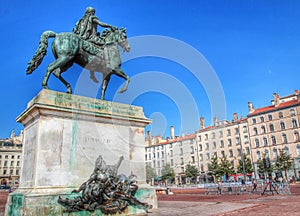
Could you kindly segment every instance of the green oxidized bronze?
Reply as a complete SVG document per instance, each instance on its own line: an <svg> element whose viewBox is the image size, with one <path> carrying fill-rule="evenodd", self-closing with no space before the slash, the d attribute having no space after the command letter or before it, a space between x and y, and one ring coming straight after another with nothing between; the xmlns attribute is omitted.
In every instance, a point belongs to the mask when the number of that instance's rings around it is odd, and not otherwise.
<svg viewBox="0 0 300 216"><path fill-rule="evenodd" d="M86 10L85 14L77 23L72 33L66 32L58 34L52 31L46 31L42 33L38 49L29 64L25 73L30 74L41 64L43 59L47 52L48 42L48 38L55 38L52 44L52 51L56 60L50 64L48 67L42 83L43 88L48 89L48 80L51 74L58 78L67 88L67 93L72 93L71 85L63 78L61 74L66 71L75 63L89 70L90 72L90 77L94 82L98 82L93 72L103 72L101 99L104 99L106 89L112 75L114 74L126 80L125 85L118 91L121 93L127 90L130 79L126 73L120 68L121 64L121 60L118 46L122 47L123 51L129 52L130 50L126 34L126 29L124 28L119 29L108 24L99 21L99 20L95 15L95 9L88 7ZM100 34L97 30L97 25L107 28Z"/></svg>
<svg viewBox="0 0 300 216"><path fill-rule="evenodd" d="M139 207L143 209L147 212L152 206L152 205L139 201L135 196L135 195L139 187L135 184L134 175L131 175L128 177L123 174L118 174L118 169L123 159L123 156L121 156L118 162L114 165L106 165L106 164L101 155L100 154L95 163L95 167L93 172L88 180L81 185L78 190L73 190L72 193L81 193L81 195L74 198L75 199L64 198L59 195L58 203L65 207L65 212L89 211L92 212L96 210L101 210L101 212L110 215L124 212L129 205L133 205Z"/></svg>

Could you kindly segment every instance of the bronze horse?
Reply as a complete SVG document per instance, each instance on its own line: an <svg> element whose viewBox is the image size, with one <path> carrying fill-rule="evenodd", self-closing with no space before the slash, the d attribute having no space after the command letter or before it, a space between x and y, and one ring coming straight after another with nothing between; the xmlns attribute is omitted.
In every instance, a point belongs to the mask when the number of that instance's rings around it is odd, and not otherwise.
<svg viewBox="0 0 300 216"><path fill-rule="evenodd" d="M101 36L103 43L101 47L84 40L77 35L72 33L66 32L58 34L52 31L45 31L41 36L38 49L32 59L28 64L26 74L31 74L41 63L47 52L48 42L48 38L55 38L52 44L52 51L56 60L50 64L48 67L42 83L43 88L48 89L48 80L51 74L58 78L67 88L67 93L72 93L71 85L60 75L71 67L75 63L91 71L91 79L97 82L96 78L94 76L94 72L103 72L101 99L104 99L106 89L112 74L114 74L125 79L126 81L125 85L118 91L121 93L126 91L130 80L124 71L120 68L121 64L121 60L118 46L122 47L123 51L129 52L130 50L126 34L126 29L122 28L120 29L115 29L105 30Z"/></svg>

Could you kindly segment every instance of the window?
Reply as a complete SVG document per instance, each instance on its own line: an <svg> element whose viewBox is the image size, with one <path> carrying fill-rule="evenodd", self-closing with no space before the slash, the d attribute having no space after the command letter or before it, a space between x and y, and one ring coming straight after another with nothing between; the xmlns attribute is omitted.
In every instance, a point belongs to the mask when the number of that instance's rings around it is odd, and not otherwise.
<svg viewBox="0 0 300 216"><path fill-rule="evenodd" d="M253 124L256 124L256 119L254 117L252 120Z"/></svg>
<svg viewBox="0 0 300 216"><path fill-rule="evenodd" d="M200 134L198 137L198 138L201 143L202 139L202 138Z"/></svg>
<svg viewBox="0 0 300 216"><path fill-rule="evenodd" d="M170 150L170 157L173 157L173 150Z"/></svg>
<svg viewBox="0 0 300 216"><path fill-rule="evenodd" d="M185 164L184 163L184 161L182 157L181 159L181 165Z"/></svg>
<svg viewBox="0 0 300 216"><path fill-rule="evenodd" d="M235 134L239 134L239 129L237 128L235 128Z"/></svg>
<svg viewBox="0 0 300 216"><path fill-rule="evenodd" d="M266 129L265 126L261 126L261 129L263 134L266 133Z"/></svg>
<svg viewBox="0 0 300 216"><path fill-rule="evenodd" d="M238 137L236 137L236 145L240 145L240 138Z"/></svg>
<svg viewBox="0 0 300 216"><path fill-rule="evenodd" d="M180 153L181 157L183 154L183 150L184 149L180 148Z"/></svg>
<svg viewBox="0 0 300 216"><path fill-rule="evenodd" d="M4 161L4 165L6 168L7 164L7 161Z"/></svg>
<svg viewBox="0 0 300 216"><path fill-rule="evenodd" d="M19 156L18 154L17 159L20 159L20 155Z"/></svg>
<svg viewBox="0 0 300 216"><path fill-rule="evenodd" d="M3 170L3 175L6 175L7 171L8 170Z"/></svg>
<svg viewBox="0 0 300 216"><path fill-rule="evenodd" d="M216 142L213 142L213 149L216 149Z"/></svg>
<svg viewBox="0 0 300 216"><path fill-rule="evenodd" d="M264 122L264 117L262 115L260 118L261 122Z"/></svg>
<svg viewBox="0 0 300 216"><path fill-rule="evenodd" d="M173 166L174 166L174 162L172 158L170 161L170 165Z"/></svg>
<svg viewBox="0 0 300 216"><path fill-rule="evenodd" d="M272 115L271 114L269 115L268 116L269 121L272 121Z"/></svg>
<svg viewBox="0 0 300 216"><path fill-rule="evenodd" d="M210 154L208 153L206 153L206 156L207 160L210 160Z"/></svg>
<svg viewBox="0 0 300 216"><path fill-rule="evenodd" d="M297 147L297 155L300 156L300 147Z"/></svg>
<svg viewBox="0 0 300 216"><path fill-rule="evenodd" d="M205 140L208 140L208 134L205 134Z"/></svg>
<svg viewBox="0 0 300 216"><path fill-rule="evenodd" d="M270 131L273 132L274 132L274 126L275 125L271 124L268 126L270 127Z"/></svg>
<svg viewBox="0 0 300 216"><path fill-rule="evenodd" d="M229 151L229 157L233 157L233 150L231 148Z"/></svg>
<svg viewBox="0 0 300 216"><path fill-rule="evenodd" d="M164 158L164 152L162 150L161 155L161 157Z"/></svg>
<svg viewBox="0 0 300 216"><path fill-rule="evenodd" d="M19 170L16 170L16 175L19 175Z"/></svg>
<svg viewBox="0 0 300 216"><path fill-rule="evenodd" d="M273 151L273 157L276 158L277 158L278 154L278 152L276 148L274 148Z"/></svg>
<svg viewBox="0 0 300 216"><path fill-rule="evenodd" d="M231 160L230 162L232 167L234 167L234 160Z"/></svg>
<svg viewBox="0 0 300 216"><path fill-rule="evenodd" d="M288 156L290 154L289 147L286 146L283 150L284 150L284 151Z"/></svg>
<svg viewBox="0 0 300 216"><path fill-rule="evenodd" d="M231 136L231 130L229 129L227 129L227 136Z"/></svg>
<svg viewBox="0 0 300 216"><path fill-rule="evenodd" d="M148 160L151 160L151 153L149 153L148 156ZM19 166L19 160L17 163L17 166ZM147 158L146 159L147 161Z"/></svg>
<svg viewBox="0 0 300 216"><path fill-rule="evenodd" d="M300 139L298 131L296 131L294 132L295 140L296 141L298 141L296 142L300 141Z"/></svg>
<svg viewBox="0 0 300 216"><path fill-rule="evenodd" d="M291 116L295 116L296 114L295 115L295 110L294 109L290 109L290 114Z"/></svg>
<svg viewBox="0 0 300 216"><path fill-rule="evenodd" d="M203 161L203 154L199 154L199 160L202 161Z"/></svg>
<svg viewBox="0 0 300 216"><path fill-rule="evenodd" d="M223 159L225 156L225 152L223 151L221 151L221 155Z"/></svg>
<svg viewBox="0 0 300 216"><path fill-rule="evenodd" d="M249 143L249 139L247 134L246 136L245 134L244 139L245 144L248 143Z"/></svg>
<svg viewBox="0 0 300 216"><path fill-rule="evenodd" d="M169 148L172 148L173 146L171 142L169 145Z"/></svg>
<svg viewBox="0 0 300 216"><path fill-rule="evenodd" d="M11 158L14 159L14 155L12 155Z"/></svg>
<svg viewBox="0 0 300 216"><path fill-rule="evenodd" d="M297 128L298 127L297 122L298 121L294 119L293 118L292 123L293 128Z"/></svg>
<svg viewBox="0 0 300 216"><path fill-rule="evenodd" d="M287 136L286 134L282 134L283 143L285 144L288 143Z"/></svg>
<svg viewBox="0 0 300 216"><path fill-rule="evenodd" d="M270 158L269 154L269 150L265 149L265 157Z"/></svg>
<svg viewBox="0 0 300 216"><path fill-rule="evenodd" d="M228 145L229 147L232 146L232 140L230 139L228 139Z"/></svg>
<svg viewBox="0 0 300 216"><path fill-rule="evenodd" d="M250 148L248 147L246 147L246 154L249 155L250 155Z"/></svg>
<svg viewBox="0 0 300 216"><path fill-rule="evenodd" d="M194 154L194 146L190 146L190 153L193 154Z"/></svg>
<svg viewBox="0 0 300 216"><path fill-rule="evenodd" d="M259 139L255 139L255 144L256 148L259 148Z"/></svg>
<svg viewBox="0 0 300 216"><path fill-rule="evenodd" d="M160 158L160 154L161 153L157 152L157 158Z"/></svg>
<svg viewBox="0 0 300 216"><path fill-rule="evenodd" d="M262 159L261 158L261 156L260 151L257 151L256 154L258 160Z"/></svg>
<svg viewBox="0 0 300 216"><path fill-rule="evenodd" d="M199 144L199 151L202 151L202 144Z"/></svg>
<svg viewBox="0 0 300 216"><path fill-rule="evenodd" d="M280 126L283 131L285 129L285 125L284 122L280 122Z"/></svg>
<svg viewBox="0 0 300 216"><path fill-rule="evenodd" d="M263 138L264 145L265 147L268 146L268 141L266 137Z"/></svg>
<svg viewBox="0 0 300 216"><path fill-rule="evenodd" d="M220 142L220 147L223 148L224 148L224 141L222 139Z"/></svg>
<svg viewBox="0 0 300 216"><path fill-rule="evenodd" d="M212 139L215 139L215 133L213 131L212 135Z"/></svg>
<svg viewBox="0 0 300 216"><path fill-rule="evenodd" d="M206 150L209 150L209 143L206 143Z"/></svg>
<svg viewBox="0 0 300 216"><path fill-rule="evenodd" d="M272 144L275 145L276 145L276 137L274 136L271 137L272 141Z"/></svg>
<svg viewBox="0 0 300 216"><path fill-rule="evenodd" d="M5 155L5 159L8 159L8 155Z"/></svg>
<svg viewBox="0 0 300 216"><path fill-rule="evenodd" d="M220 138L223 137L223 131L219 131L219 136Z"/></svg>
<svg viewBox="0 0 300 216"><path fill-rule="evenodd" d="M194 164L195 162L195 157L193 155L191 158L191 163Z"/></svg>
<svg viewBox="0 0 300 216"><path fill-rule="evenodd" d="M257 135L258 133L258 131L256 127L254 127L254 134Z"/></svg>
<svg viewBox="0 0 300 216"><path fill-rule="evenodd" d="M14 161L11 161L11 162L10 166L14 166Z"/></svg>
<svg viewBox="0 0 300 216"><path fill-rule="evenodd" d="M247 133L247 126L243 126L243 132L246 133Z"/></svg>
<svg viewBox="0 0 300 216"><path fill-rule="evenodd" d="M241 156L241 149L239 148L237 149L238 155L239 156Z"/></svg>
<svg viewBox="0 0 300 216"><path fill-rule="evenodd" d="M10 170L10 175L14 174L13 173L13 169Z"/></svg>
<svg viewBox="0 0 300 216"><path fill-rule="evenodd" d="M279 114L279 118L283 118L283 113L281 112L279 112L278 116Z"/></svg>

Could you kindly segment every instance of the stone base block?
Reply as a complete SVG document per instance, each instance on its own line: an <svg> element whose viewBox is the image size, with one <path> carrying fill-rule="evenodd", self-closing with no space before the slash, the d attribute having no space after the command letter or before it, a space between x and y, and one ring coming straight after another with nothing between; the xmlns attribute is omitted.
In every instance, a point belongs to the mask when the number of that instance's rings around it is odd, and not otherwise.
<svg viewBox="0 0 300 216"><path fill-rule="evenodd" d="M55 216L59 215L68 216L106 216L99 209L93 212L85 211L76 212L68 213L64 212L64 207L60 205L57 201L59 196L66 197L72 199L80 195L75 193L74 194L68 193L53 194L53 190L48 194L44 194L37 192L36 190L34 194L32 191L24 192L26 191L17 191L8 195L8 201L6 207L6 216ZM141 201L146 202L153 205L154 208L157 208L157 200L154 188L147 186L140 186L137 192L135 197ZM146 210L137 206L129 206L123 213L119 214L115 214L116 216L131 215L147 215Z"/></svg>

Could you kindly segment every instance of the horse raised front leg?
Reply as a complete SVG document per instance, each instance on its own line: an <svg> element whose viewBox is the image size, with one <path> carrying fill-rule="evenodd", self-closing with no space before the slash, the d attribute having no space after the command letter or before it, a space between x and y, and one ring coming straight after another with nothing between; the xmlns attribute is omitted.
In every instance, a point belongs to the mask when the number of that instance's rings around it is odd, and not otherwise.
<svg viewBox="0 0 300 216"><path fill-rule="evenodd" d="M118 68L116 69L115 70L114 68L113 73L116 75L120 77L125 79L126 81L126 82L122 88L117 92L122 93L126 91L130 82L130 78L129 77L122 69Z"/></svg>

